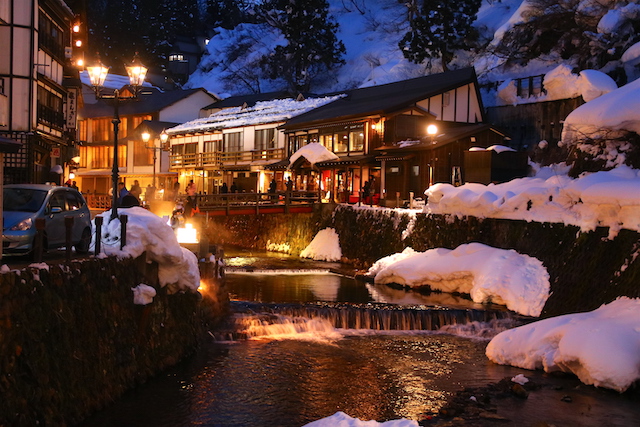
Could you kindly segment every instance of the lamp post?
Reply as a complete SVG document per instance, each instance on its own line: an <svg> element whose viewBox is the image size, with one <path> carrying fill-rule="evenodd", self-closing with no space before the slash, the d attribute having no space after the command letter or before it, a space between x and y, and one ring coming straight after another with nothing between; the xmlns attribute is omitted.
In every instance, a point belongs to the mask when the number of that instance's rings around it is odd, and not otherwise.
<svg viewBox="0 0 640 427"><path fill-rule="evenodd" d="M164 146L168 139L168 134L163 130L160 136L161 145L157 146L155 142L156 140L154 137L152 145L148 145L151 138L151 134L146 131L142 133L141 137L144 143L144 147L147 149L153 150L153 187L156 188L156 172L157 156L157 152L165 149Z"/></svg>
<svg viewBox="0 0 640 427"><path fill-rule="evenodd" d="M147 72L147 68L140 62L137 52L132 62L126 67L130 82L129 88L132 96L121 96L119 89L114 89L113 94L102 94L102 87L110 70L102 64L99 57L96 64L86 68L97 99L112 100L114 108L113 123L114 138L113 145L112 190L112 211L110 220L117 218L118 180L119 180L118 153L118 134L120 121L119 114L119 105L121 101L138 99L139 93Z"/></svg>

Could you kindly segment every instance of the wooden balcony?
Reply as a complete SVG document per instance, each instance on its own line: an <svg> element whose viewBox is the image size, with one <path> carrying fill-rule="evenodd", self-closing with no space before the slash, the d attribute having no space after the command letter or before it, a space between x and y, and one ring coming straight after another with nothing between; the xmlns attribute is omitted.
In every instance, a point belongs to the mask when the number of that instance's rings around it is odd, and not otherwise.
<svg viewBox="0 0 640 427"><path fill-rule="evenodd" d="M319 193L311 191L293 191L289 192L267 193L235 193L204 195L196 195L198 211L202 214L217 215L276 213L292 213L311 212L314 204L319 202Z"/></svg>
<svg viewBox="0 0 640 427"><path fill-rule="evenodd" d="M275 161L282 160L285 155L285 148L277 148L275 149L255 150L235 152L212 152L179 154L174 154L170 155L170 169L184 169L209 167L218 169L228 165L249 165L256 162L265 161Z"/></svg>

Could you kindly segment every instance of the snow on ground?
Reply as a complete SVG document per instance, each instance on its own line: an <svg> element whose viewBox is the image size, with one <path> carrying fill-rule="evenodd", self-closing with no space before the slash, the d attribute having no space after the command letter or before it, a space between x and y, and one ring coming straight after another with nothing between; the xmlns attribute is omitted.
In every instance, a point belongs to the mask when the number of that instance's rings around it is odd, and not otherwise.
<svg viewBox="0 0 640 427"><path fill-rule="evenodd" d="M511 365L527 369L543 369L547 372L561 371L575 374L583 383L613 389L622 393L640 378L640 300L622 297L591 312L564 315L539 321L502 332L492 339L486 350L487 357L495 363Z"/></svg>
<svg viewBox="0 0 640 427"><path fill-rule="evenodd" d="M510 250L497 249L480 243L462 244L454 250L442 248L431 249L424 252L415 252L411 249L407 249L401 254L395 254L377 261L366 274L373 278L376 284L387 284L394 283L411 287L428 286L433 289L448 292L468 293L475 303L493 303L506 305L510 310L529 316L539 316L549 295L549 274L539 260Z"/></svg>
<svg viewBox="0 0 640 427"><path fill-rule="evenodd" d="M342 254L339 242L339 237L334 228L327 228L319 231L309 245L300 253L300 257L305 258L311 258L315 260L326 261L340 261Z"/></svg>
<svg viewBox="0 0 640 427"><path fill-rule="evenodd" d="M160 285L169 287L170 293L182 290L191 291L197 291L200 284L200 275L196 256L189 250L180 246L172 228L161 218L147 210L139 207L118 209L118 215L126 214L128 217L126 239L126 245L120 250L120 243L121 223L119 219L109 221L111 210L97 215L105 218L102 227L101 251L106 255L114 255L120 257L137 257L146 251L149 260L158 262L158 276ZM95 247L95 233L91 246L92 251ZM95 230L95 218L92 225Z"/></svg>
<svg viewBox="0 0 640 427"><path fill-rule="evenodd" d="M568 169L565 164L554 166L541 168L534 177L516 179L506 183L485 185L476 183L468 183L458 187L442 183L433 185L426 190L427 202L424 209L425 213L454 215L459 217L470 216L481 218L496 218L567 224L578 226L583 232L591 231L598 227L610 227L609 238L615 237L621 228L640 231L640 170L632 169L626 166L621 166L609 171L602 171L584 175L576 179L572 179L567 175Z"/></svg>
<svg viewBox="0 0 640 427"><path fill-rule="evenodd" d="M307 424L303 427L416 427L420 424L416 421L406 419L394 420L380 423L375 421L363 421L357 418L353 418L342 412L338 412L333 415Z"/></svg>

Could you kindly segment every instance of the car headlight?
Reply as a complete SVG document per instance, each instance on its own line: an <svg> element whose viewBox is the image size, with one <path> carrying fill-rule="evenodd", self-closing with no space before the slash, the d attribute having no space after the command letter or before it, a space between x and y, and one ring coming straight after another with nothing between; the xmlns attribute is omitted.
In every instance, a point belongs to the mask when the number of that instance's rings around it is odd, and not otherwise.
<svg viewBox="0 0 640 427"><path fill-rule="evenodd" d="M29 230L32 226L33 222L31 218L29 218L22 221L10 228L11 231L22 231Z"/></svg>

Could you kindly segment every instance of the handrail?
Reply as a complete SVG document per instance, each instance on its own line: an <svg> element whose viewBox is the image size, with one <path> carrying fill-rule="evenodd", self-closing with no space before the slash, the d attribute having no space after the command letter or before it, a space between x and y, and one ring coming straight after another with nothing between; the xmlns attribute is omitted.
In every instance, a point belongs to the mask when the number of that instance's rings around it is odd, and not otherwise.
<svg viewBox="0 0 640 427"><path fill-rule="evenodd" d="M261 149L233 152L226 152L214 151L199 153L173 154L169 156L170 167L175 169L184 168L209 166L220 167L227 165L234 165L264 160L280 160L285 157L285 148L273 148L271 149Z"/></svg>

